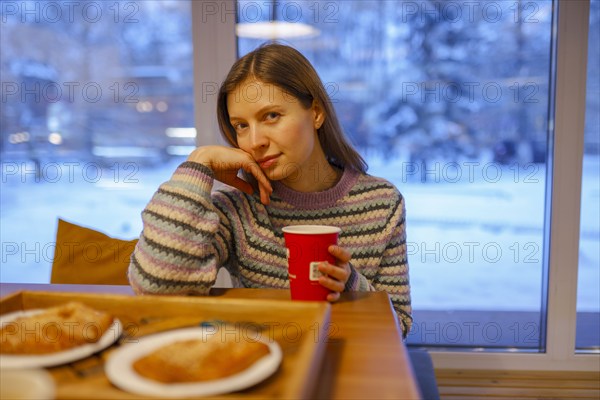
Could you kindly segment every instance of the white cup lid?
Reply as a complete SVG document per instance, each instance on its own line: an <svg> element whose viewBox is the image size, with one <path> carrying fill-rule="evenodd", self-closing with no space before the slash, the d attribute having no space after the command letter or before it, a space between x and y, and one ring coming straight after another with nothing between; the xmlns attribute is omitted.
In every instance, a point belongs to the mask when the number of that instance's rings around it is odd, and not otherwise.
<svg viewBox="0 0 600 400"><path fill-rule="evenodd" d="M282 231L286 233L301 234L327 234L338 233L342 231L339 227L324 225L291 225L283 228L282 227Z"/></svg>

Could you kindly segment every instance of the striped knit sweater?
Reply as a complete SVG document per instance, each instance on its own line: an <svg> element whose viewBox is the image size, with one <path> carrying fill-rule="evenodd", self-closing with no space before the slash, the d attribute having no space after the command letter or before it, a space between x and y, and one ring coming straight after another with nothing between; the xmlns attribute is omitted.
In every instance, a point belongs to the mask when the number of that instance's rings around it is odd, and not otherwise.
<svg viewBox="0 0 600 400"><path fill-rule="evenodd" d="M214 284L220 267L225 267L239 286L253 288L288 288L286 252L282 230L283 226L302 224L339 226L342 230L338 244L352 252L351 266L353 270L346 290L359 291L387 291L401 323L404 335L408 333L412 322L406 246L404 201L402 196L392 184L380 178L345 170L339 182L327 191L312 193L295 192L275 180L269 206L262 205L257 194L249 195L230 187L213 191L214 176L211 170L200 164L184 161L169 181L161 185L142 214L143 230L129 265L129 280L136 293L159 294L206 294Z"/></svg>

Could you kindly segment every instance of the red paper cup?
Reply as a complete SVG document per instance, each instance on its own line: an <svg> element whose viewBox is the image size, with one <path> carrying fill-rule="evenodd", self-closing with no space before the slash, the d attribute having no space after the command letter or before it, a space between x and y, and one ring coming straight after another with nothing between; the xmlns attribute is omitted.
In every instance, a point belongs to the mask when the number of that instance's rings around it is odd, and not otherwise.
<svg viewBox="0 0 600 400"><path fill-rule="evenodd" d="M331 292L319 283L318 279L321 274L318 270L317 266L319 262L327 261L333 265L336 260L328 251L328 247L333 244L337 244L340 228L332 226L316 225L297 225L284 227L283 231L288 254L288 273L292 300L326 301L326 297Z"/></svg>

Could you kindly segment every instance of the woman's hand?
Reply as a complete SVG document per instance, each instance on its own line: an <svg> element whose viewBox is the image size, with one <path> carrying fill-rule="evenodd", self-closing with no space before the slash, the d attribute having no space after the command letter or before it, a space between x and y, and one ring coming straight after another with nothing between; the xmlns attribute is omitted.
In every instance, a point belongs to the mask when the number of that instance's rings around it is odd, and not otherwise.
<svg viewBox="0 0 600 400"><path fill-rule="evenodd" d="M238 176L239 169L241 169L250 174L256 179L259 189L261 202L266 205L269 204L269 197L273 190L269 180L256 162L250 154L240 149L223 146L204 146L196 149L188 156L188 161L190 161L203 164L212 170L216 179L228 185L235 187L248 194L252 194L254 191L251 185Z"/></svg>
<svg viewBox="0 0 600 400"><path fill-rule="evenodd" d="M320 263L318 267L319 271L324 275L319 278L319 283L323 286L332 291L327 297L327 301L334 302L340 298L340 293L344 291L345 286L351 274L351 269L349 263L352 254L347 250L337 245L332 245L327 249L331 255L336 258L336 263L333 265L327 262Z"/></svg>

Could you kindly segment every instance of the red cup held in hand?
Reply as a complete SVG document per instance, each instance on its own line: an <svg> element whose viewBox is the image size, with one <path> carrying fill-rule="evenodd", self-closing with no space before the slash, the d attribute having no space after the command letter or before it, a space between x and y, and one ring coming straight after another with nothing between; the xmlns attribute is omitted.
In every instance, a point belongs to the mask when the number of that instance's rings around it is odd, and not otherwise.
<svg viewBox="0 0 600 400"><path fill-rule="evenodd" d="M291 296L292 300L302 300L325 301L330 291L319 283L320 272L317 267L319 263L326 261L334 265L336 260L328 251L329 246L338 242L338 236L341 229L333 226L317 225L295 225L283 227L283 231L288 255L288 271Z"/></svg>

